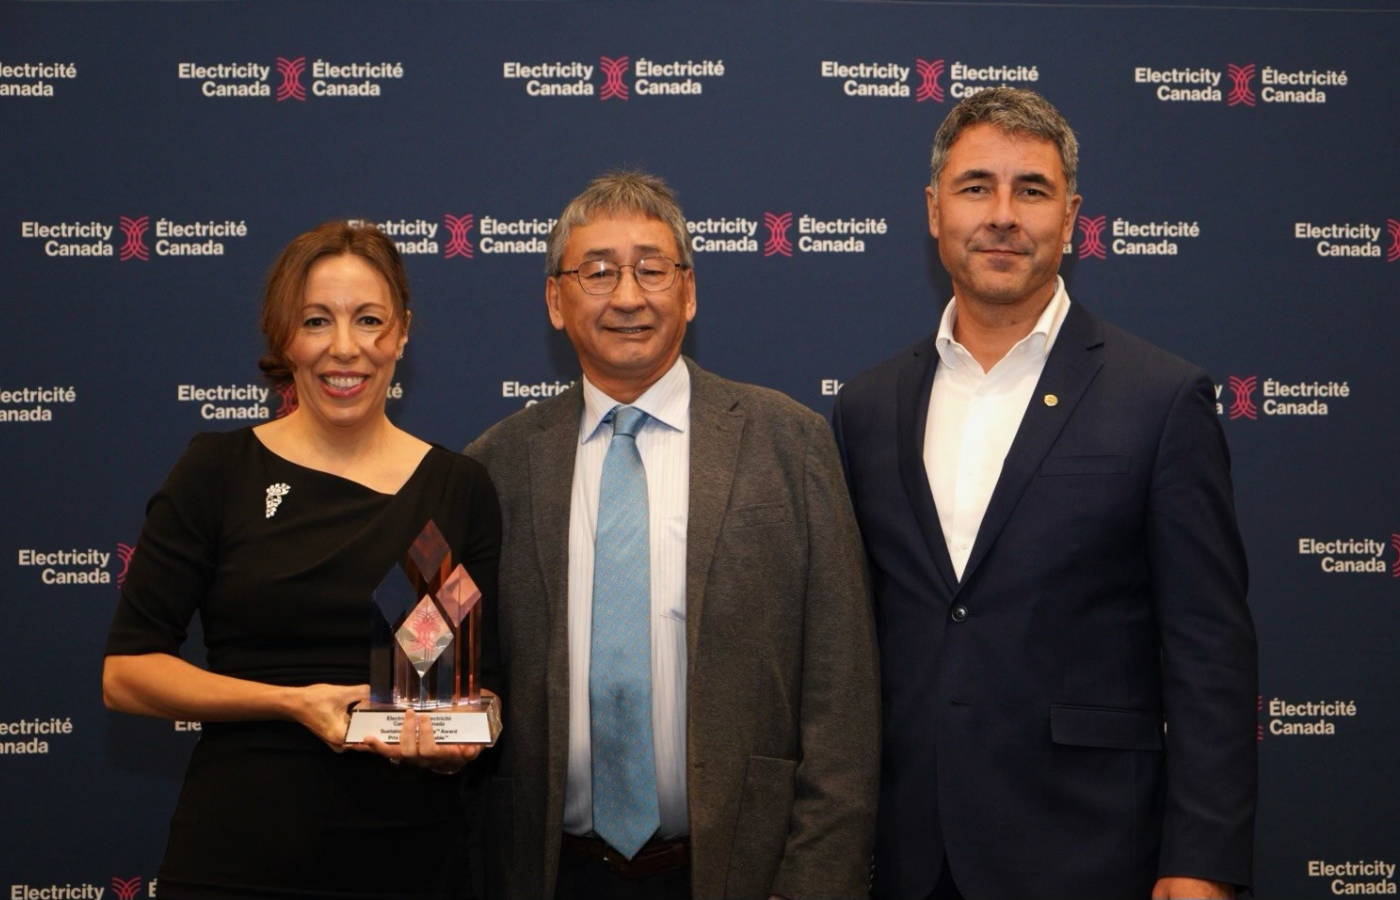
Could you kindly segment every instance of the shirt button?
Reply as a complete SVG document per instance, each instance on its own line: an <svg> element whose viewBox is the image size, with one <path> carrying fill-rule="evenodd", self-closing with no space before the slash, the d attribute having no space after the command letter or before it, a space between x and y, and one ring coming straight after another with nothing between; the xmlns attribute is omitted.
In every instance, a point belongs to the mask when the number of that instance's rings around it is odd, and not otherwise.
<svg viewBox="0 0 1400 900"><path fill-rule="evenodd" d="M968 618L968 610L966 606L962 604L957 604L952 607L950 614L953 621L957 623L962 623Z"/></svg>

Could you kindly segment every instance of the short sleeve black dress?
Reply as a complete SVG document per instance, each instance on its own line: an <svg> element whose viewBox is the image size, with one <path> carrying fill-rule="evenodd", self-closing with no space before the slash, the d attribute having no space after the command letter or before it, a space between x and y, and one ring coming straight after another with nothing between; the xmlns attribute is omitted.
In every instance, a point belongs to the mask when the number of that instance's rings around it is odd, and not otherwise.
<svg viewBox="0 0 1400 900"><path fill-rule="evenodd" d="M197 435L150 505L107 644L107 654L177 653L194 612L201 615L210 671L274 685L367 684L371 594L430 518L439 526L452 551L482 591L483 670L488 684L494 664L494 608L501 516L489 477L479 463L434 445L397 495L382 494L349 480L294 464L267 450L250 429ZM335 753L304 727L288 721L206 722L187 771L158 880L162 898L428 898L449 896L464 869L465 825L459 780L359 752Z"/></svg>

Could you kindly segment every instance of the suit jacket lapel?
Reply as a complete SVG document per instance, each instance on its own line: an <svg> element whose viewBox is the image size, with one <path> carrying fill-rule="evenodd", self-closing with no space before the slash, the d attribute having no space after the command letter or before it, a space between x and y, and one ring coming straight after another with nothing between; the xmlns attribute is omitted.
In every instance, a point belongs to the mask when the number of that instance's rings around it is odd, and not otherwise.
<svg viewBox="0 0 1400 900"><path fill-rule="evenodd" d="M530 441L529 452L532 522L540 569L545 575L547 594L547 609L551 625L567 622L567 578L569 523L574 465L579 441L578 432L583 405L581 388L575 386L565 395L574 401L558 403Z"/></svg>
<svg viewBox="0 0 1400 900"><path fill-rule="evenodd" d="M563 396L570 399L550 406L549 415L540 422L540 429L529 440L530 502L535 547L545 589L545 626L548 637L547 664L548 741L547 762L549 772L546 821L562 822L569 742L568 573L569 525L574 464L579 441L578 430L583 407L582 388L576 385Z"/></svg>
<svg viewBox="0 0 1400 900"><path fill-rule="evenodd" d="M921 535L950 595L955 588L957 581L929 484L923 456L923 449L933 380L939 359L935 345L936 338L931 338L916 347L900 372L897 390L897 437L900 476Z"/></svg>
<svg viewBox="0 0 1400 900"><path fill-rule="evenodd" d="M723 380L704 371L686 358L691 374L690 429L690 458L686 564L686 620L688 661L697 659L699 628L708 576L714 556L717 539L729 501L746 415Z"/></svg>
<svg viewBox="0 0 1400 900"><path fill-rule="evenodd" d="M1102 365L1099 349L1103 343L1101 323L1076 303L1072 303L1005 459L1000 476L982 521L961 584L967 585L1009 519L1021 497ZM1045 403L1046 395L1055 395L1055 406Z"/></svg>

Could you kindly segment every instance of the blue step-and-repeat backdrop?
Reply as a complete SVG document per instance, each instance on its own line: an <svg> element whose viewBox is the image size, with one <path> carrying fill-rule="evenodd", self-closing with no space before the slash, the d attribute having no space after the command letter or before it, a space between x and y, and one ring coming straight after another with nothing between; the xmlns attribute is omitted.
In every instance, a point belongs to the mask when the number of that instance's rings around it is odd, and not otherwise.
<svg viewBox="0 0 1400 900"><path fill-rule="evenodd" d="M951 291L926 228L923 194L931 135L953 102L992 84L1031 86L1056 102L1081 136L1083 209L1063 271L1075 301L1212 371L1233 463L1261 648L1258 896L1270 900L1395 892L1400 861L1400 661L1400 491L1391 472L1400 449L1400 116L1400 13L1377 2L1327 10L1290 5L1054 5L831 2L567 3L6 3L0 6L0 459L0 889L8 899L150 897L169 817L198 725L108 714L98 683L105 633L146 502L195 431L233 428L278 414L282 399L258 379L260 284L277 251L294 235L331 216L377 221L404 249L413 289L414 329L389 402L391 416L414 433L457 449L496 421L578 376L571 350L548 326L543 299L543 237L563 204L593 175L621 164L654 170L679 189L695 247L700 308L686 350L711 371L780 389L825 414L843 382L931 331Z"/></svg>

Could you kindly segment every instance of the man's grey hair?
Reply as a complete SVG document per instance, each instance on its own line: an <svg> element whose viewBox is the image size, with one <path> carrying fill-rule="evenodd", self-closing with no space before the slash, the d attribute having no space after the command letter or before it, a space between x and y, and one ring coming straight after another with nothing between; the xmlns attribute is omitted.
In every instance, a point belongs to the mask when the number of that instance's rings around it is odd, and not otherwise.
<svg viewBox="0 0 1400 900"><path fill-rule="evenodd" d="M694 264L684 216L672 190L661 178L636 170L611 171L596 178L564 208L547 239L546 274L553 277L559 274L564 250L573 227L588 225L595 217L637 214L664 222L672 231L680 256L678 263L689 267Z"/></svg>
<svg viewBox="0 0 1400 900"><path fill-rule="evenodd" d="M965 129L978 124L989 124L1004 132L1031 136L1050 141L1058 149L1067 185L1066 203L1077 193L1078 141L1063 115L1039 93L1025 89L1002 86L984 90L962 100L951 110L936 133L931 154L931 184L935 193L952 144Z"/></svg>

